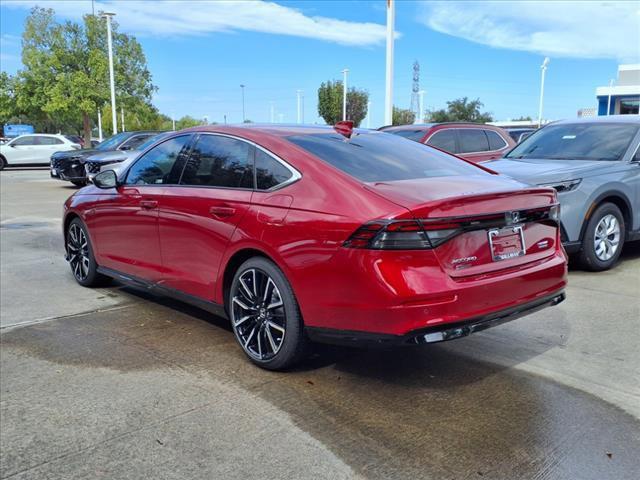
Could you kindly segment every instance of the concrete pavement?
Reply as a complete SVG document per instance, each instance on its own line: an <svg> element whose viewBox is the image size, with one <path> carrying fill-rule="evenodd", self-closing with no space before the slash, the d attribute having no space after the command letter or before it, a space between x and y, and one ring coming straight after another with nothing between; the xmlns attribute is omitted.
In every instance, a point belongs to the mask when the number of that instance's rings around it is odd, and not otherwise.
<svg viewBox="0 0 640 480"><path fill-rule="evenodd" d="M640 468L640 299L640 245L627 246L623 260L613 271L595 274L572 270L567 301L558 306L464 339L425 348L383 351L319 348L313 358L292 373L273 373L256 369L244 358L225 321L183 304L120 287L92 290L77 287L63 259L59 219L62 201L74 190L48 179L47 171L3 171L0 177L1 224L0 369L0 478L120 478L348 478L635 479Z"/></svg>

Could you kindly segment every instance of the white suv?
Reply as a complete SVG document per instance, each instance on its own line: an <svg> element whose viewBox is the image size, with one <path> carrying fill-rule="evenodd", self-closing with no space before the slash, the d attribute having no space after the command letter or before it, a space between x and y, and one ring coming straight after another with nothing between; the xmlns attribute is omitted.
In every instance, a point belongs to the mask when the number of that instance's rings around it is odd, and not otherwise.
<svg viewBox="0 0 640 480"><path fill-rule="evenodd" d="M7 143L0 145L0 169L13 165L40 164L49 164L50 157L54 152L63 151L82 148L79 144L73 142L63 135L51 134L27 134L15 138Z"/></svg>

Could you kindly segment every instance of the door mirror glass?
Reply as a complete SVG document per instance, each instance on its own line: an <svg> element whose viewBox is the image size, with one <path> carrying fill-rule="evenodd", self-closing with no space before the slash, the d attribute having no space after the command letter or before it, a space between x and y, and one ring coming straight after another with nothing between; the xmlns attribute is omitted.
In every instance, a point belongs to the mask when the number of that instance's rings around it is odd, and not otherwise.
<svg viewBox="0 0 640 480"><path fill-rule="evenodd" d="M106 170L99 173L93 178L93 182L98 188L105 189L115 188L118 184L116 172L112 170Z"/></svg>

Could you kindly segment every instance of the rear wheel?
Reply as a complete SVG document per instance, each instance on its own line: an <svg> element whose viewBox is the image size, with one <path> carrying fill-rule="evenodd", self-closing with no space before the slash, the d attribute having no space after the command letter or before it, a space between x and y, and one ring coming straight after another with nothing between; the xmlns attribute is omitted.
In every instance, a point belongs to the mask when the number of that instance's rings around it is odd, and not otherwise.
<svg viewBox="0 0 640 480"><path fill-rule="evenodd" d="M308 342L304 333L303 322L295 296L285 276L277 266L267 259L260 257L254 257L243 263L235 274L230 290L228 308L234 333L238 342L251 361L264 369L279 370L290 367L303 358L306 352Z"/></svg>
<svg viewBox="0 0 640 480"><path fill-rule="evenodd" d="M621 253L625 237L625 228L624 219L619 208L614 203L604 203L597 208L589 220L582 242L582 248L579 257L580 263L585 269L593 271L602 271L611 268L618 259Z"/></svg>
<svg viewBox="0 0 640 480"><path fill-rule="evenodd" d="M5 158L1 155L0 156L0 170L2 170L7 166L7 162Z"/></svg>
<svg viewBox="0 0 640 480"><path fill-rule="evenodd" d="M79 284L86 287L93 287L105 284L108 278L98 273L92 246L85 226L79 218L75 218L69 225L66 236L66 245L67 257L74 277Z"/></svg>

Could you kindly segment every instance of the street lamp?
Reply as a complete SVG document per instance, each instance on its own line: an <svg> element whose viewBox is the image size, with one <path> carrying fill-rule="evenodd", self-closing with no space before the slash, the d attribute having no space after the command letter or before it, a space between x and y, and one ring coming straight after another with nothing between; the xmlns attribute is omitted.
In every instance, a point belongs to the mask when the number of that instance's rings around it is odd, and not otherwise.
<svg viewBox="0 0 640 480"><path fill-rule="evenodd" d="M343 121L347 121L347 114L346 110L347 104L347 75L349 71L349 70L345 68L346 69L342 70L343 76Z"/></svg>
<svg viewBox="0 0 640 480"><path fill-rule="evenodd" d="M417 93L419 94L419 111L420 109L419 116L419 122L417 123L423 123L424 121L424 98L425 90L421 90Z"/></svg>
<svg viewBox="0 0 640 480"><path fill-rule="evenodd" d="M245 86L244 84L240 84L241 89L242 93L242 116L243 124L245 121L245 103L244 90Z"/></svg>
<svg viewBox="0 0 640 480"><path fill-rule="evenodd" d="M298 89L296 92L297 96L297 122L298 124L302 123L301 118L302 117L301 112L301 96L302 90Z"/></svg>
<svg viewBox="0 0 640 480"><path fill-rule="evenodd" d="M367 103L367 129L369 129L371 128L370 124L371 126L370 118L371 120L371 108L372 102L370 101L368 102Z"/></svg>
<svg viewBox="0 0 640 480"><path fill-rule="evenodd" d="M613 85L614 81L615 80L611 79L609 85L608 101L607 108L607 116L611 114L611 100Z"/></svg>
<svg viewBox="0 0 640 480"><path fill-rule="evenodd" d="M117 134L117 115L115 97L115 90L114 73L113 60L112 37L111 24L112 18L116 13L108 12L102 12L101 17L106 19L107 30L108 52L109 69L110 79L111 105L112 116L113 134Z"/></svg>
<svg viewBox="0 0 640 480"><path fill-rule="evenodd" d="M385 125L391 125L393 117L393 74L394 52L394 34L395 12L395 0L387 0L387 20L386 51L386 65L385 88L384 122Z"/></svg>
<svg viewBox="0 0 640 480"><path fill-rule="evenodd" d="M270 101L270 123L275 123L275 117L274 102L272 101Z"/></svg>
<svg viewBox="0 0 640 480"><path fill-rule="evenodd" d="M541 66L541 76L540 99L539 105L538 124L538 128L542 127L541 126L542 120L543 107L544 89L545 75L548 65L550 61L549 57L545 57L545 58Z"/></svg>

